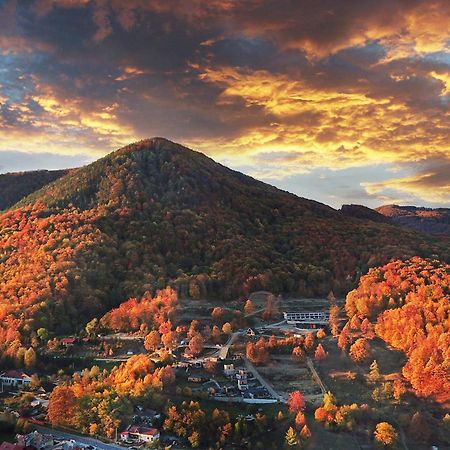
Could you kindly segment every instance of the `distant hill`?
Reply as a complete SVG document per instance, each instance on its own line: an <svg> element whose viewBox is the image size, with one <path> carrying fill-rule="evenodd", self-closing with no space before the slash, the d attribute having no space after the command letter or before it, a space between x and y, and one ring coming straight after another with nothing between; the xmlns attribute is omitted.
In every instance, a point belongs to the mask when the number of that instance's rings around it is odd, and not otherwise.
<svg viewBox="0 0 450 450"><path fill-rule="evenodd" d="M38 171L21 172L0 174L0 211L9 208L23 198L47 184L52 182L64 175L68 173L68 170L55 170L51 171L47 170L36 170Z"/></svg>
<svg viewBox="0 0 450 450"><path fill-rule="evenodd" d="M343 204L340 211L344 214L350 217L357 218L365 220L369 220L380 223L390 223L390 219L373 209L369 208L365 206L354 204Z"/></svg>
<svg viewBox="0 0 450 450"><path fill-rule="evenodd" d="M126 300L171 285L180 295L196 299L214 297L229 301L257 290L308 296L325 295L331 288L336 294L347 292L371 266L383 264L393 258L405 258L417 255L449 259L450 239L424 235L387 224L347 216L323 204L295 196L220 165L204 155L162 138L152 138L123 148L89 165L72 171L21 200L0 216L0 342L24 339L40 327L59 333L68 333Z"/></svg>
<svg viewBox="0 0 450 450"><path fill-rule="evenodd" d="M395 224L414 230L427 233L443 233L450 234L450 208L436 208L436 209L412 206L387 205L376 208L376 211L386 217Z"/></svg>

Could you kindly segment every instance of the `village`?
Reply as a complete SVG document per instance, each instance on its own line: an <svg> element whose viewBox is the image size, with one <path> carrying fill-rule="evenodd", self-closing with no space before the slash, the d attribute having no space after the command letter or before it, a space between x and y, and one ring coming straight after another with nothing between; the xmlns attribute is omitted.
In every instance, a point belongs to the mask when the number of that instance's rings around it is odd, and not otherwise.
<svg viewBox="0 0 450 450"><path fill-rule="evenodd" d="M255 413L269 407L282 407L287 401L290 392L297 389L302 391L306 401L312 406L319 406L326 390L309 356L294 361L290 354L293 347L304 341L306 336L314 340L328 327L329 314L327 309L319 310L310 309L281 311L278 304L271 299L271 313L269 319L263 315L270 293L255 293L251 312L247 311L245 321L249 326L225 332L220 343L215 340L205 341L197 348L193 348L189 338L189 321L185 320L186 325L179 326L178 341L170 350L169 364L173 369L177 379L174 395L211 402L243 410L242 418L249 423L255 420ZM95 338L84 336L66 336L60 338L57 349L50 354L54 362L65 365L69 362L69 370L59 370L56 375L29 374L22 370L10 370L0 373L0 398L4 413L12 414L18 419L27 419L25 429L30 433L23 435L17 435L15 444L5 443L1 450L21 450L30 445L40 449L53 450L92 449L92 443L70 435L68 439L57 437L47 422L47 409L50 395L53 387L66 382L71 373L83 376L83 368L90 364L105 368L113 367L141 353L147 353L144 343L144 337L138 333L119 333L105 334L99 333ZM118 430L108 445L136 448L145 445L150 446L162 443L181 448L186 444L184 440L163 431L164 412L150 409L137 405L131 421ZM273 358L260 360L251 352L263 341L275 348L279 347L283 352L273 354ZM150 356L156 364L167 364L160 359L168 349L161 344L150 352ZM208 326L209 316L203 317L196 315L199 319L194 326Z"/></svg>

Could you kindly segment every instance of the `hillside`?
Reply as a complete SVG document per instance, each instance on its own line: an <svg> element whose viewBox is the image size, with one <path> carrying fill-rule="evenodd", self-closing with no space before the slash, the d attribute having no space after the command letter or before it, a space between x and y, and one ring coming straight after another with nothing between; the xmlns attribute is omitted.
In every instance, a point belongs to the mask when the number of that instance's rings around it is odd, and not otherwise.
<svg viewBox="0 0 450 450"><path fill-rule="evenodd" d="M429 233L441 233L450 234L450 208L435 208L437 209L411 206L385 205L375 209L378 213L388 218L393 223L417 231Z"/></svg>
<svg viewBox="0 0 450 450"><path fill-rule="evenodd" d="M344 214L350 217L357 218L365 220L369 220L380 223L391 223L390 219L377 211L362 205L350 204L345 204L341 207L340 211Z"/></svg>
<svg viewBox="0 0 450 450"><path fill-rule="evenodd" d="M36 170L38 171L23 172L0 174L0 211L10 207L26 196L68 173L68 170L55 170L51 171L47 170Z"/></svg>
<svg viewBox="0 0 450 450"><path fill-rule="evenodd" d="M435 397L446 403L450 400L450 385L449 368L450 349L449 345L450 333L450 266L435 260L416 258L406 261L393 261L383 266L370 270L368 274L361 278L358 288L350 292L347 296L345 308L350 318L359 317L356 322L360 324L366 317L375 324L375 333L393 348L403 351L407 357L407 362L403 368L403 375L411 384L416 394L426 397Z"/></svg>
<svg viewBox="0 0 450 450"><path fill-rule="evenodd" d="M74 170L22 200L0 216L0 324L0 342L22 340L41 327L60 333L70 332L95 316L99 316L128 298L172 285L182 297L202 298L208 296L230 300L259 289L313 296L326 294L331 288L336 293L343 293L352 288L369 266L386 263L392 258L435 255L443 259L450 258L448 240L407 231L393 226L349 217L322 204L297 197L222 166L204 155L161 138L155 138L125 147L85 167Z"/></svg>

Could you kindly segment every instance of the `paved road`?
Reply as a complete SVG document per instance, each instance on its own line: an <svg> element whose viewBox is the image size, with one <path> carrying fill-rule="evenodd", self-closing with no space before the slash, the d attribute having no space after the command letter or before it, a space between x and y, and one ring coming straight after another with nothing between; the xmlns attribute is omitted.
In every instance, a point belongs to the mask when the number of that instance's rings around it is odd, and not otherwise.
<svg viewBox="0 0 450 450"><path fill-rule="evenodd" d="M254 377L260 382L262 386L264 386L273 398L276 399L281 402L285 403L286 401L282 396L277 393L274 389L260 374L252 363L245 357L243 359L246 367L248 371L253 373Z"/></svg>
<svg viewBox="0 0 450 450"><path fill-rule="evenodd" d="M314 366L310 357L306 357L306 362L312 374L319 386L322 392L322 394L325 394L327 391L323 383Z"/></svg>
<svg viewBox="0 0 450 450"><path fill-rule="evenodd" d="M257 314L261 312L265 311L266 307L262 307L264 308L260 308L244 315L245 318L247 318Z"/></svg>
<svg viewBox="0 0 450 450"><path fill-rule="evenodd" d="M217 353L218 358L223 360L227 358L229 350L231 346L236 339L241 333L242 332L235 332L234 331L228 340L221 348Z"/></svg>
<svg viewBox="0 0 450 450"><path fill-rule="evenodd" d="M126 448L116 444L110 443L106 443L99 440L91 437L72 434L68 432L61 431L48 427L33 425L33 428L43 434L52 434L55 438L63 440L68 440L73 439L78 442L87 445L92 445L96 447L101 450L123 450Z"/></svg>

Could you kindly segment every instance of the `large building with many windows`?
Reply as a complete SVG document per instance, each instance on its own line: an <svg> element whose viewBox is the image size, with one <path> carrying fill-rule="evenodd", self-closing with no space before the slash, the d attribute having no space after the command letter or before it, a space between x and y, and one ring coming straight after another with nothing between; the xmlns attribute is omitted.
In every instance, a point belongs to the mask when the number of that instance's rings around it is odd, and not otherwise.
<svg viewBox="0 0 450 450"><path fill-rule="evenodd" d="M323 325L327 325L329 320L329 312L325 311L315 311L311 312L283 312L284 318L288 324L292 324L297 325L295 324Z"/></svg>

